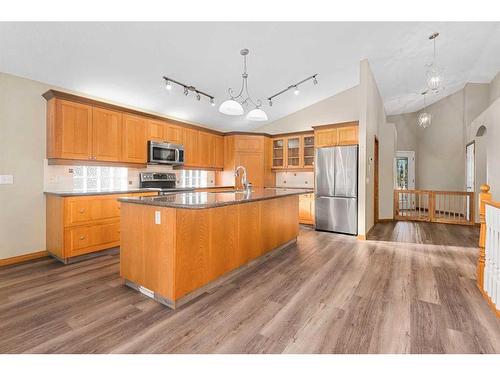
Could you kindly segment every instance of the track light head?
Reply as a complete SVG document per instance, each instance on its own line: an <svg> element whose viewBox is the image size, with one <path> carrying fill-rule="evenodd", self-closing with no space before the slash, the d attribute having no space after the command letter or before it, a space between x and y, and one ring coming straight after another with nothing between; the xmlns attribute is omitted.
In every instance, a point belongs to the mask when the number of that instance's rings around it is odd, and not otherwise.
<svg viewBox="0 0 500 375"><path fill-rule="evenodd" d="M299 88L298 90L298 86L295 86L294 89L294 93L295 95L299 95L300 93Z"/></svg>
<svg viewBox="0 0 500 375"><path fill-rule="evenodd" d="M167 90L171 90L172 89L172 85L170 81L168 80L166 80L166 88Z"/></svg>
<svg viewBox="0 0 500 375"><path fill-rule="evenodd" d="M319 84L318 83L316 76L314 76L313 80L313 84L315 85Z"/></svg>
<svg viewBox="0 0 500 375"><path fill-rule="evenodd" d="M214 98L211 98L210 101L211 106L215 106L215 102Z"/></svg>
<svg viewBox="0 0 500 375"><path fill-rule="evenodd" d="M273 104L271 99L269 99L268 103L271 108Z"/></svg>
<svg viewBox="0 0 500 375"><path fill-rule="evenodd" d="M196 100L199 101L200 101L201 98L199 93L197 91L196 94Z"/></svg>
<svg viewBox="0 0 500 375"><path fill-rule="evenodd" d="M184 87L184 92L183 92L185 96L187 96L189 92L188 88L186 87Z"/></svg>

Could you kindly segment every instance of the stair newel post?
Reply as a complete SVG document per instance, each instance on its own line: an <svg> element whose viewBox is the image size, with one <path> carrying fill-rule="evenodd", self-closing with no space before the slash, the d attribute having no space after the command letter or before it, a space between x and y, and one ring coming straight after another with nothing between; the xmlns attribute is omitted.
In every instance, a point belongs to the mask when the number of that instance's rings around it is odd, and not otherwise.
<svg viewBox="0 0 500 375"><path fill-rule="evenodd" d="M479 249L479 253L477 267L477 284L480 290L484 293L484 279L485 257L486 228L485 211L485 202L491 201L490 185L484 184L480 188L481 192L479 195L479 210L480 226Z"/></svg>

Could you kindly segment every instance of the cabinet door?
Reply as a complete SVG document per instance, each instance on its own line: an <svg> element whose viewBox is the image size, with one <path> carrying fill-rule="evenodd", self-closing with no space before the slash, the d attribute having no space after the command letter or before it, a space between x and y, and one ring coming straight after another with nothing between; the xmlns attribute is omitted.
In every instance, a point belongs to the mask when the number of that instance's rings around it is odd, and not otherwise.
<svg viewBox="0 0 500 375"><path fill-rule="evenodd" d="M286 168L299 168L301 163L300 162L300 149L301 137L291 137L286 139Z"/></svg>
<svg viewBox="0 0 500 375"><path fill-rule="evenodd" d="M285 140L283 139L273 139L272 146L272 168L284 168L285 166Z"/></svg>
<svg viewBox="0 0 500 375"><path fill-rule="evenodd" d="M214 135L202 131L198 131L198 144L199 162L198 164L202 167L215 167L215 140Z"/></svg>
<svg viewBox="0 0 500 375"><path fill-rule="evenodd" d="M138 116L123 114L123 126L122 149L122 159L124 162L137 163L147 163L147 124L146 119Z"/></svg>
<svg viewBox="0 0 500 375"><path fill-rule="evenodd" d="M165 137L168 142L176 144L183 144L183 131L182 127L170 124L167 123L166 132L166 133Z"/></svg>
<svg viewBox="0 0 500 375"><path fill-rule="evenodd" d="M54 130L55 148L55 157L65 159L69 159L88 160L92 158L92 107L88 105L62 100L56 100L56 125Z"/></svg>
<svg viewBox="0 0 500 375"><path fill-rule="evenodd" d="M198 154L199 156L198 147L198 131L193 129L188 128L184 128L183 131L184 146L185 164L187 166L199 166L199 161Z"/></svg>
<svg viewBox="0 0 500 375"><path fill-rule="evenodd" d="M215 167L218 168L223 168L224 166L224 137L222 136L214 136L215 142Z"/></svg>
<svg viewBox="0 0 500 375"><path fill-rule="evenodd" d="M236 151L251 152L262 152L264 149L264 136L240 135L236 135L234 139L234 147Z"/></svg>
<svg viewBox="0 0 500 375"><path fill-rule="evenodd" d="M253 187L264 187L264 154L261 152L257 153L239 152L235 156L235 163L236 167L241 165L245 167L247 171L247 180L251 183ZM241 188L241 176L236 178L238 188Z"/></svg>
<svg viewBox="0 0 500 375"><path fill-rule="evenodd" d="M305 168L312 168L314 165L314 148L315 144L314 141L314 135L309 135L311 136L303 136L302 141L302 166Z"/></svg>
<svg viewBox="0 0 500 375"><path fill-rule="evenodd" d="M314 135L315 135L316 148L317 147L324 147L333 146L337 145L338 139L337 127L332 129L326 129L316 130Z"/></svg>
<svg viewBox="0 0 500 375"><path fill-rule="evenodd" d="M305 194L299 196L299 222L305 224L313 224L314 220L314 207L313 209L314 201L314 194Z"/></svg>
<svg viewBox="0 0 500 375"><path fill-rule="evenodd" d="M338 128L338 144L341 145L354 145L358 144L358 127L356 126L350 126L346 127Z"/></svg>
<svg viewBox="0 0 500 375"><path fill-rule="evenodd" d="M152 140L162 142L164 142L166 139L167 128L165 123L161 121L157 120L147 120L147 125L148 137L147 135L148 140Z"/></svg>
<svg viewBox="0 0 500 375"><path fill-rule="evenodd" d="M122 113L100 108L94 107L92 113L93 130L92 157L94 160L109 161L121 161L122 134Z"/></svg>

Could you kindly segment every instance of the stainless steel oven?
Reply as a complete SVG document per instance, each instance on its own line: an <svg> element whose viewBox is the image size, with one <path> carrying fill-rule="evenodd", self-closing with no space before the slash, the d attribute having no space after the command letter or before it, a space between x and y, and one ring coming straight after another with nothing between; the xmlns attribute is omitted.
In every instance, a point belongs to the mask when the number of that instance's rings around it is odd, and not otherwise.
<svg viewBox="0 0 500 375"><path fill-rule="evenodd" d="M184 149L183 145L169 143L165 143L150 141L148 141L148 164L158 164L181 165L184 163Z"/></svg>

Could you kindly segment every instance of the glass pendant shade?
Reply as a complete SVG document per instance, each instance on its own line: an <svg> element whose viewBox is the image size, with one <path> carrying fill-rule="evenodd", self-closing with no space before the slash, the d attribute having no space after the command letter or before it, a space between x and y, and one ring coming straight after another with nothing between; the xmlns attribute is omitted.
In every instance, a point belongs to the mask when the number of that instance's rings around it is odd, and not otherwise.
<svg viewBox="0 0 500 375"><path fill-rule="evenodd" d="M418 125L424 129L430 126L431 125L432 115L426 112L422 112L424 113L419 114L418 119Z"/></svg>
<svg viewBox="0 0 500 375"><path fill-rule="evenodd" d="M249 111L246 117L248 120L255 121L267 121L268 119L267 114L262 110L258 108L252 109L254 110Z"/></svg>
<svg viewBox="0 0 500 375"><path fill-rule="evenodd" d="M234 100L230 99L225 101L221 104L219 108L219 112L223 113L223 114L235 116L244 114L244 110L241 104Z"/></svg>
<svg viewBox="0 0 500 375"><path fill-rule="evenodd" d="M426 76L427 85L429 89L435 92L440 90L439 89L441 88L443 81L443 75L442 71L437 65L433 64L432 65L427 71Z"/></svg>

